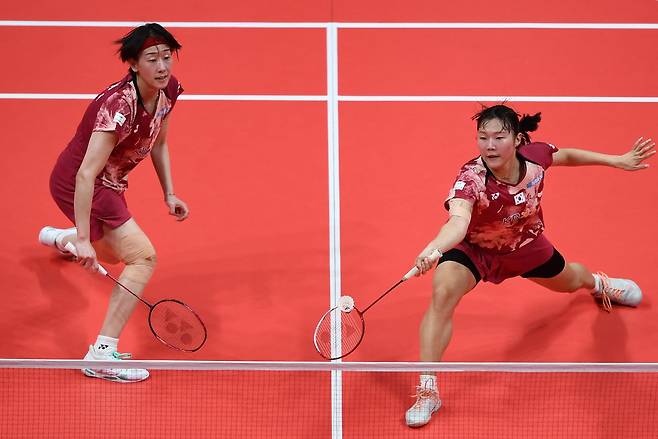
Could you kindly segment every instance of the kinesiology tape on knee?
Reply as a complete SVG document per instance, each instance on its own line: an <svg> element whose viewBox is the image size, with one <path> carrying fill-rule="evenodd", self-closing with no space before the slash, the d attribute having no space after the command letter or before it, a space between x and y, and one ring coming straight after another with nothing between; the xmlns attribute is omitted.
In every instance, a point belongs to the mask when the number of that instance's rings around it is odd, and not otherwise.
<svg viewBox="0 0 658 439"><path fill-rule="evenodd" d="M146 235L140 233L128 235L121 239L120 254L120 258L127 265L122 274L123 278L139 283L146 284L150 278L154 270L156 263L156 254L155 249Z"/></svg>

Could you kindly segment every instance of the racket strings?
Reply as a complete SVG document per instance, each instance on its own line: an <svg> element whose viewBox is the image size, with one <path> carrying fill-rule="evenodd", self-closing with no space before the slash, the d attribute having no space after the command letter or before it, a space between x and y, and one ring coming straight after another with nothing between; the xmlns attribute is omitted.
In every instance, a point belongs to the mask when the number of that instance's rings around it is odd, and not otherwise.
<svg viewBox="0 0 658 439"><path fill-rule="evenodd" d="M206 329L203 323L196 314L186 305L175 300L163 300L154 305L149 316L149 323L154 334L159 339L169 346L186 351L197 351L205 342L207 335Z"/></svg>
<svg viewBox="0 0 658 439"><path fill-rule="evenodd" d="M358 345L363 337L364 326L363 321L358 311L354 309L350 312L343 312L338 308L334 308L325 315L317 326L315 341L317 349L322 356L328 359L335 359L343 357L353 351ZM340 331L334 329L340 322Z"/></svg>

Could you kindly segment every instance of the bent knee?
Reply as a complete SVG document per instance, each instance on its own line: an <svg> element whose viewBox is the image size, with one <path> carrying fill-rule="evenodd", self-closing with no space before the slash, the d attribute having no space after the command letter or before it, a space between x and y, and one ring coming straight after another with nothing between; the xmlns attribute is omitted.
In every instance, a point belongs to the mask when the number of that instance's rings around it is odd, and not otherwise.
<svg viewBox="0 0 658 439"><path fill-rule="evenodd" d="M433 287L432 302L432 306L435 311L444 312L452 312L465 293L455 288L450 288L440 284Z"/></svg>
<svg viewBox="0 0 658 439"><path fill-rule="evenodd" d="M126 277L136 282L145 283L149 280L157 264L157 257L155 249L146 235L141 233L124 236L121 241L120 252L120 257L126 266L124 273Z"/></svg>

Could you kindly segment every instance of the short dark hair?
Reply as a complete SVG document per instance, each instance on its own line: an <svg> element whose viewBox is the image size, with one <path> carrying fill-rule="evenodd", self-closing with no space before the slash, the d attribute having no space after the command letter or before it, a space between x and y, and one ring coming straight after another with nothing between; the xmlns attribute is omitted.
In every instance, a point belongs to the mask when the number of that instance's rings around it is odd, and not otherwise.
<svg viewBox="0 0 658 439"><path fill-rule="evenodd" d="M182 47L178 41L164 27L157 23L147 23L132 30L120 39L113 43L121 45L117 51L122 61L137 60L141 49L145 42L149 38L155 38L163 40L163 44L167 44L171 50L177 53Z"/></svg>
<svg viewBox="0 0 658 439"><path fill-rule="evenodd" d="M515 135L521 132L524 144L530 142L530 137L528 133L537 130L539 122L541 121L541 113L537 113L531 116L527 114L521 115L511 108L503 104L499 104L489 107L483 107L482 111L474 115L471 119L476 121L478 130L486 123L494 119L499 119L504 129Z"/></svg>

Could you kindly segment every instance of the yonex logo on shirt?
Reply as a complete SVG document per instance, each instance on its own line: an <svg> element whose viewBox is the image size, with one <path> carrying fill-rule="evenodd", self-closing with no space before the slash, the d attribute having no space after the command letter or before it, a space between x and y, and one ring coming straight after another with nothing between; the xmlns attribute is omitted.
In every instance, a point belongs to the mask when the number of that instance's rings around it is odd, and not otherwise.
<svg viewBox="0 0 658 439"><path fill-rule="evenodd" d="M466 184L464 181L457 181L454 186L454 189L457 190L463 190Z"/></svg>

